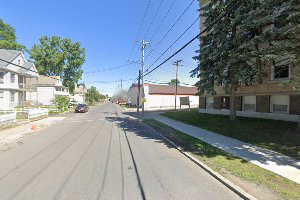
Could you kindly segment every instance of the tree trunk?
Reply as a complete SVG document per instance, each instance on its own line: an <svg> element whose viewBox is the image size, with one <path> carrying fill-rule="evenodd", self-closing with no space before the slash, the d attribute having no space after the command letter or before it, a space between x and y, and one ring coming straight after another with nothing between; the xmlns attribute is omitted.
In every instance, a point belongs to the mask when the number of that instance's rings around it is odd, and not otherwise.
<svg viewBox="0 0 300 200"><path fill-rule="evenodd" d="M300 116L299 114L298 121L297 133L300 134Z"/></svg>
<svg viewBox="0 0 300 200"><path fill-rule="evenodd" d="M230 100L230 120L231 124L234 124L236 120L236 91L235 86L231 85Z"/></svg>

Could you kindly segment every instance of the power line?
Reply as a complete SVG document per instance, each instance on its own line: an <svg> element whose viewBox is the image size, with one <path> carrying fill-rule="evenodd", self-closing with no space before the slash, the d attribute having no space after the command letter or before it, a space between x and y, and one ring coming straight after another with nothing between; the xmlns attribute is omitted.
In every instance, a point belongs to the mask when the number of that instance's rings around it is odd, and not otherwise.
<svg viewBox="0 0 300 200"><path fill-rule="evenodd" d="M160 40L156 45L156 48L161 42L162 44L162 42L168 35L171 31L176 25L184 15L190 7L191 7L195 0L192 0L191 2L183 12L178 18L175 22L166 33ZM148 55L146 57L153 52L151 50Z"/></svg>
<svg viewBox="0 0 300 200"><path fill-rule="evenodd" d="M160 28L166 19L173 7L176 1L177 0L174 0L171 5L167 12L163 18L159 25L154 32L154 34L150 37L150 41L152 41L152 40L157 33Z"/></svg>
<svg viewBox="0 0 300 200"><path fill-rule="evenodd" d="M197 22L200 17L199 15L196 20L180 35L165 51L150 65L151 66L147 68L146 71L148 71L161 57L175 44L188 30Z"/></svg>
<svg viewBox="0 0 300 200"><path fill-rule="evenodd" d="M239 5L240 1L237 1L237 3L233 5L230 9L227 6L226 12L222 15L221 15L214 21L209 26L204 29L198 34L183 46L178 50L170 56L160 64L156 67L154 68L150 71L143 75L145 76L151 73L160 67L167 62L176 55L184 49L189 45L195 40L199 38L201 35L209 30L219 21L224 17L229 15L235 8L235 7ZM230 12L227 11L229 10Z"/></svg>
<svg viewBox="0 0 300 200"><path fill-rule="evenodd" d="M144 36L144 38L145 40L151 27L154 22L161 7L163 2L165 1L163 0L161 0L161 1L156 11L156 12L153 17L151 21L149 26L148 27L146 32Z"/></svg>
<svg viewBox="0 0 300 200"><path fill-rule="evenodd" d="M113 81L88 81L85 83L101 83L105 84L108 83L106 84L113 83L118 83L121 81L119 80L115 80ZM126 80L122 80L122 82L128 82L134 80L132 79L128 79Z"/></svg>
<svg viewBox="0 0 300 200"><path fill-rule="evenodd" d="M139 35L145 19L147 13L151 2L151 0L149 0L145 11L144 14L143 18L140 25L137 35L132 47L130 54L128 58L128 62L131 58L131 57L133 50L135 46L135 42L138 38Z"/></svg>
<svg viewBox="0 0 300 200"><path fill-rule="evenodd" d="M29 69L28 69L20 65L18 65L9 61L7 61L3 59L0 58L0 61L2 61L15 66L26 70L32 72L39 74L37 73L39 72ZM52 76L44 75L42 75L56 80L61 80L59 79L58 79Z"/></svg>
<svg viewBox="0 0 300 200"><path fill-rule="evenodd" d="M127 64L111 67L98 70L91 71L85 72L83 73L86 74L98 73L101 72L108 71L116 69L125 67L131 65L139 63L137 62L132 62Z"/></svg>

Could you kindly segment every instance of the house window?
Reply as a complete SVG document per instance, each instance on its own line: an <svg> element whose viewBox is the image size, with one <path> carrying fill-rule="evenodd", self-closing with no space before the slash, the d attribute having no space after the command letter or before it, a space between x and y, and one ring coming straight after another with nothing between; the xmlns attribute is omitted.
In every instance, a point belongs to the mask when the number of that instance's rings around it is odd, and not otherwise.
<svg viewBox="0 0 300 200"><path fill-rule="evenodd" d="M289 113L289 96L287 95L273 95L275 96L271 96L270 108L271 112L276 113Z"/></svg>
<svg viewBox="0 0 300 200"><path fill-rule="evenodd" d="M0 84L3 84L4 82L4 77L5 73L2 71L0 71Z"/></svg>
<svg viewBox="0 0 300 200"><path fill-rule="evenodd" d="M15 83L15 74L11 74L11 83Z"/></svg>
<svg viewBox="0 0 300 200"><path fill-rule="evenodd" d="M274 79L288 79L290 76L290 69L289 64L285 64L281 65L275 65L274 68L274 76L273 74Z"/></svg>
<svg viewBox="0 0 300 200"><path fill-rule="evenodd" d="M15 92L11 92L11 102L15 102Z"/></svg>
<svg viewBox="0 0 300 200"><path fill-rule="evenodd" d="M214 101L213 97L206 97L206 109L213 109Z"/></svg>
<svg viewBox="0 0 300 200"><path fill-rule="evenodd" d="M256 111L256 96L244 96L243 99L243 111L247 111L254 112Z"/></svg>
<svg viewBox="0 0 300 200"><path fill-rule="evenodd" d="M0 99L3 99L4 97L4 91L0 91Z"/></svg>

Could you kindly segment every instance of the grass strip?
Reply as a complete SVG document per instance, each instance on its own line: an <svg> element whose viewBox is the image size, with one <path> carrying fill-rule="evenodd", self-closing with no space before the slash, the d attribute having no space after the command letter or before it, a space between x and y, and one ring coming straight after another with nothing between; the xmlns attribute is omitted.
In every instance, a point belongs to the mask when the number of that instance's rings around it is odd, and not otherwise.
<svg viewBox="0 0 300 200"><path fill-rule="evenodd" d="M230 122L228 116L199 113L195 111L188 112L184 111L182 112L168 112L161 115L168 117L175 120L198 127L245 142L281 153L285 155L300 159L300 134L297 134L297 123L293 122L288 122L284 121L263 119L254 118L238 117L236 123L232 126Z"/></svg>
<svg viewBox="0 0 300 200"><path fill-rule="evenodd" d="M224 151L202 141L157 121L153 119L143 121L149 125L169 139L173 141L187 152L191 153L201 161L210 167L214 170L246 190L251 194L254 190L256 194L252 194L258 198L262 196L254 189L249 187L265 188L262 190L258 189L262 195L266 190L280 199L300 199L300 184L295 183L287 179L244 160L236 157L231 154ZM237 183L242 183L242 186Z"/></svg>

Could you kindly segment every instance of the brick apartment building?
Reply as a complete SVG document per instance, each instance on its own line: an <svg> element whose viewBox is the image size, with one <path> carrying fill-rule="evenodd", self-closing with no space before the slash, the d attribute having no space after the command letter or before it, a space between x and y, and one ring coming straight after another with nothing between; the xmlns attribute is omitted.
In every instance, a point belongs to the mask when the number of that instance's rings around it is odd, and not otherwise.
<svg viewBox="0 0 300 200"><path fill-rule="evenodd" d="M263 66L267 76L262 81L262 83L258 83L252 86L242 86L237 89L237 116L264 118L292 121L298 121L298 115L300 115L300 84L295 81L290 81L296 77L300 78L300 66L292 66L286 58L275 62L275 64L270 63ZM199 112L219 114L229 114L230 104L230 94L225 94L224 88L220 86L215 87L216 95L204 94L199 97Z"/></svg>

